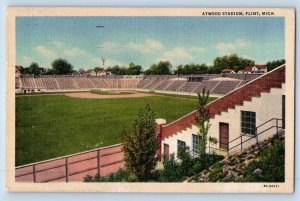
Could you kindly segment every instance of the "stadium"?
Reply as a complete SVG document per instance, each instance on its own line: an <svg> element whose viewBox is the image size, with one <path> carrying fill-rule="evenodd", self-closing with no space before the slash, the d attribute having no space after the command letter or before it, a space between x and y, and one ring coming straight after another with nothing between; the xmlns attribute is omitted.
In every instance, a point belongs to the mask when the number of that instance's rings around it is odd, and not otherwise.
<svg viewBox="0 0 300 201"><path fill-rule="evenodd" d="M138 76L114 76L110 75L97 77L90 76L60 75L20 75L16 77L16 110L17 114L16 123L16 181L38 182L61 181L80 181L88 174L97 174L105 176L116 171L124 166L121 138L120 134L123 129L129 129L132 122L136 116L138 108L149 103L156 113L158 134L160 141L159 156L168 156L172 153L177 154L178 143L190 147L195 153L199 145L195 144L194 136L198 129L195 125L197 94L205 88L212 93L209 106L213 122L210 135L218 138L218 143L209 149L221 150L221 154L233 153L240 148L239 127L232 127L239 121L240 111L244 110L256 113L257 117L255 125L265 124L271 128L260 138L244 137L243 147L246 148L277 133L284 128L284 101L283 96L285 65L264 74L205 74L181 76L176 75ZM261 105L268 105L270 101L283 107L276 112L270 108L262 110ZM233 111L229 116L224 118L229 111ZM33 146L25 146L29 143ZM233 116L237 116L235 121Z"/></svg>
<svg viewBox="0 0 300 201"><path fill-rule="evenodd" d="M202 154L211 157L207 163L198 166L191 176L199 173L223 158L227 159L239 153L262 147L268 150L263 143L268 143L270 138L277 136L284 143L285 121L285 76L286 68L285 59L284 26L284 19L228 17L208 18L200 16L169 16L149 16L145 17L101 16L90 17L74 16L46 17L16 17L16 53L15 63L9 66L15 69L15 178L16 182L75 182L84 181L88 174L101 179L119 174L128 165L124 132L133 132L134 123L140 119L140 110L149 106L154 111L151 134L159 146L152 149L156 164L155 171L165 170L164 162L181 160L179 151L183 148L188 150L188 156L196 160L207 160L198 156L203 142L207 144L202 149ZM200 115L200 92L207 96L203 109L207 125L206 137L210 143L200 139L201 126L198 122ZM179 180L174 176L176 182L186 180L186 174ZM163 176L161 182L165 182L170 176ZM136 152L148 147L144 144ZM149 143L145 140L136 140L134 145L141 141ZM143 157L150 162L151 158Z"/></svg>

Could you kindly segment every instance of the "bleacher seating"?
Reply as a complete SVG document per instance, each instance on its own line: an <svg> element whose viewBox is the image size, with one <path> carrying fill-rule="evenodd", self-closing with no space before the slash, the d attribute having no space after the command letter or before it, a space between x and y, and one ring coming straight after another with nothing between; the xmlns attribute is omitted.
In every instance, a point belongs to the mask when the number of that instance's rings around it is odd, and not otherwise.
<svg viewBox="0 0 300 201"><path fill-rule="evenodd" d="M186 82L183 86L179 91L186 92L191 92L197 88L201 83L202 82Z"/></svg>
<svg viewBox="0 0 300 201"><path fill-rule="evenodd" d="M163 90L175 81L171 80L164 80L164 81L160 83L160 84L155 87L155 90Z"/></svg>
<svg viewBox="0 0 300 201"><path fill-rule="evenodd" d="M181 88L183 84L184 85L186 82L186 80L176 80L164 90L169 91L176 91Z"/></svg>
<svg viewBox="0 0 300 201"><path fill-rule="evenodd" d="M206 75L205 79L201 82L188 82L184 77L166 76L149 76L145 78L139 77L138 78L129 76L125 77L108 76L102 77L94 77L61 75L57 76L53 75L43 75L35 77L32 75L28 75L22 76L21 74L20 78L16 78L15 84L16 88L22 87L23 89L38 90L42 89L47 90L87 90L96 88L103 89L143 89L147 90L170 91L186 93L196 93L200 92L204 89L209 90L211 94L220 95L224 95L233 90L247 83L246 76L240 76L244 78L244 80L241 79L216 77L218 75Z"/></svg>
<svg viewBox="0 0 300 201"><path fill-rule="evenodd" d="M221 81L221 83L216 86L211 92L213 94L227 94L229 92L233 90L238 86L241 81Z"/></svg>
<svg viewBox="0 0 300 201"><path fill-rule="evenodd" d="M93 88L95 88L91 80L92 79L89 79L85 77L82 77L74 79L77 85L80 89Z"/></svg>

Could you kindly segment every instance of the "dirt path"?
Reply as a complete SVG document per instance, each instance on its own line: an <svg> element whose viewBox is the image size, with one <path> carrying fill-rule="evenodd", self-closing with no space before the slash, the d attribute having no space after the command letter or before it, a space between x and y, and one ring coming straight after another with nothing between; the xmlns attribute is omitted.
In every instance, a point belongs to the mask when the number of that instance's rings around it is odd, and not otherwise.
<svg viewBox="0 0 300 201"><path fill-rule="evenodd" d="M151 94L138 93L128 94L110 95L104 95L96 94L88 92L80 92L76 93L66 93L65 95L70 97L81 98L98 99L104 99L121 98L128 98L141 97L154 96Z"/></svg>

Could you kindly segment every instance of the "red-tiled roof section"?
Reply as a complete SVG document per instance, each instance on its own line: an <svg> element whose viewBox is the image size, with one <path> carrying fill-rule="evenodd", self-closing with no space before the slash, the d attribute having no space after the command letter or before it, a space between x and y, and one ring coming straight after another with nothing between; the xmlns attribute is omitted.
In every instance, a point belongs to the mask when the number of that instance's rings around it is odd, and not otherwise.
<svg viewBox="0 0 300 201"><path fill-rule="evenodd" d="M269 92L271 88L280 88L285 81L285 65L284 65L248 83L220 98L214 101L207 105L211 118L218 114L231 108L235 108L236 105L242 105L244 101L250 101L252 97L258 97L263 92ZM196 118L198 114L198 111L194 111L171 123L162 127L162 139L163 139L183 130L186 128L196 124Z"/></svg>
<svg viewBox="0 0 300 201"><path fill-rule="evenodd" d="M245 67L244 71L251 72L253 67L254 66L249 66Z"/></svg>

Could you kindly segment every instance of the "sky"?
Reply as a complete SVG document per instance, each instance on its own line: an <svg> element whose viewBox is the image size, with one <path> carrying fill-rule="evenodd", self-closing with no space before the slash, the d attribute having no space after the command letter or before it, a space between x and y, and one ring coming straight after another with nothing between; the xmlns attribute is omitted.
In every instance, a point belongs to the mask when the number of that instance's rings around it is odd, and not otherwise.
<svg viewBox="0 0 300 201"><path fill-rule="evenodd" d="M84 68L105 67L117 65L126 66L131 62L142 66L144 70L149 68L152 64L161 61L169 60L175 69L177 65L190 63L211 65L216 57L236 53L242 57L254 60L259 65L273 60L284 59L284 18L280 17L205 17L201 16L191 17L102 17L49 17L16 17L16 65L29 66L32 61L43 67L50 67L53 60L57 58L63 58L67 60L77 69ZM101 58L105 59L104 66ZM104 26L99 29L95 26Z"/></svg>

